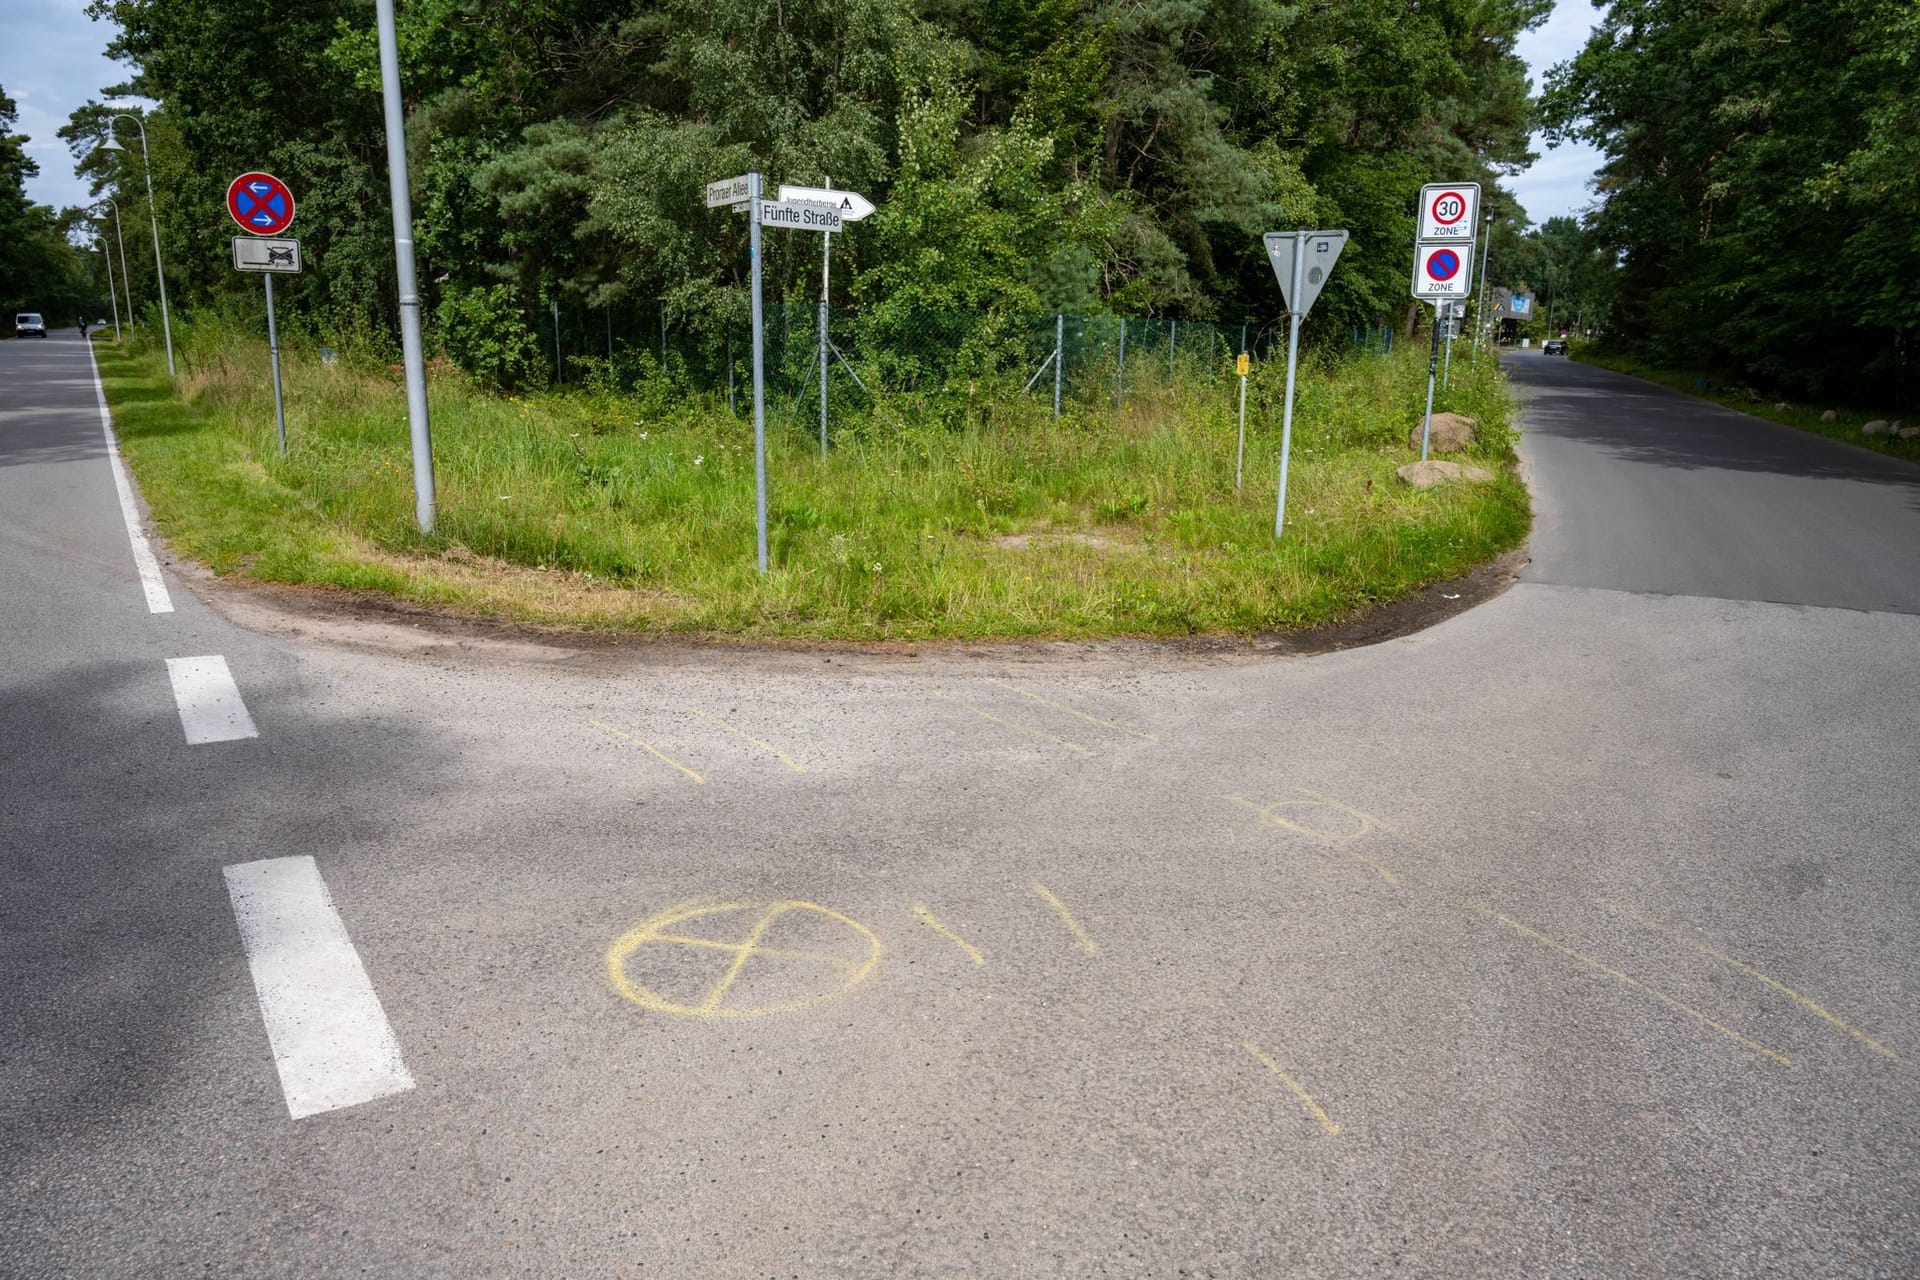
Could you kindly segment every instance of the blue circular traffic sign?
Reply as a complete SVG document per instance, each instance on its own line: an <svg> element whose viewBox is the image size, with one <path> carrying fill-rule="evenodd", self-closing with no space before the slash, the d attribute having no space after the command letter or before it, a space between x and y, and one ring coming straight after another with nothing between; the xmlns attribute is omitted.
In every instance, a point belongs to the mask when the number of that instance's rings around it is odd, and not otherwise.
<svg viewBox="0 0 1920 1280"><path fill-rule="evenodd" d="M295 201L287 185L272 175L260 172L248 172L234 179L227 191L227 208L234 220L245 230L256 235L271 236L283 233L295 217Z"/></svg>
<svg viewBox="0 0 1920 1280"><path fill-rule="evenodd" d="M1443 248L1435 251L1429 255L1426 264L1426 273L1431 279L1442 282L1449 281L1461 270L1461 257L1455 250Z"/></svg>

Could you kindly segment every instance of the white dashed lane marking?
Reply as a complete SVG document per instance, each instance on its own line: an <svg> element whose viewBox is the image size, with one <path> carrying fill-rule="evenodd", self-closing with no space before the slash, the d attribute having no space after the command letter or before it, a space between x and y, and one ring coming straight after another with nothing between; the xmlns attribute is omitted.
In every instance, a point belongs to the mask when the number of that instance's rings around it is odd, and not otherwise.
<svg viewBox="0 0 1920 1280"><path fill-rule="evenodd" d="M167 666L182 727L188 744L202 744L257 737L258 731L247 710L224 657L219 654L194 657L167 659Z"/></svg>
<svg viewBox="0 0 1920 1280"><path fill-rule="evenodd" d="M295 1119L359 1104L411 1089L414 1085L389 1022L312 857L270 858L223 868L289 1114Z"/></svg>

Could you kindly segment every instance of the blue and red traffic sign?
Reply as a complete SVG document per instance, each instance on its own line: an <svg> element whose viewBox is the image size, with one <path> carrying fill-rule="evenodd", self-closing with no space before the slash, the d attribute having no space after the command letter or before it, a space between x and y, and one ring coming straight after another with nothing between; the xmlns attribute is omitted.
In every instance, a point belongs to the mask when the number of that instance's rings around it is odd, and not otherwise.
<svg viewBox="0 0 1920 1280"><path fill-rule="evenodd" d="M260 172L248 172L234 179L227 191L227 208L236 223L253 235L276 236L284 232L295 218L295 204L293 195L285 184L272 175Z"/></svg>
<svg viewBox="0 0 1920 1280"><path fill-rule="evenodd" d="M1461 257L1457 251L1447 248L1434 250L1427 258L1426 269L1428 276L1437 281L1451 281L1461 268Z"/></svg>

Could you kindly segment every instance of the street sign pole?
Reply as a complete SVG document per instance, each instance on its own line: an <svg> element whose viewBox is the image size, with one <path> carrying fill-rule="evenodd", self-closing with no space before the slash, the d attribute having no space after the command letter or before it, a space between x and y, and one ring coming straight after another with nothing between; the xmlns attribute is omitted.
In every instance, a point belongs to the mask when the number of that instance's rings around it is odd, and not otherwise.
<svg viewBox="0 0 1920 1280"><path fill-rule="evenodd" d="M1423 425L1421 453L1421 461L1428 460L1430 431L1435 387L1435 374L1438 362L1439 350L1439 332L1440 322L1438 317L1440 304L1435 302L1436 311L1430 355L1425 414Z"/></svg>
<svg viewBox="0 0 1920 1280"><path fill-rule="evenodd" d="M757 553L758 570L763 576L768 572L767 494L764 393L763 348L762 236L758 205L761 193L761 175L757 170L748 174L748 197L751 275L752 380L755 450Z"/></svg>
<svg viewBox="0 0 1920 1280"><path fill-rule="evenodd" d="M1283 408L1283 428L1275 527L1276 541L1282 536L1287 489L1291 427L1295 388L1298 342L1303 309L1296 308L1290 304L1288 359ZM1290 300L1300 300L1303 295L1307 231L1302 230L1294 246Z"/></svg>
<svg viewBox="0 0 1920 1280"><path fill-rule="evenodd" d="M1244 466L1247 377L1249 368L1249 357L1245 350L1244 335L1245 326L1243 324L1242 349L1237 361L1239 380L1238 439L1236 461L1236 495L1241 491Z"/></svg>
<svg viewBox="0 0 1920 1280"><path fill-rule="evenodd" d="M421 307L415 262L405 138L398 63L393 0L375 0L385 133L389 166L389 190L398 282L398 296L418 527L424 535L433 532L436 505L421 326Z"/></svg>
<svg viewBox="0 0 1920 1280"><path fill-rule="evenodd" d="M1448 307L1447 330L1445 337L1445 353L1441 385L1444 390L1450 385L1450 374L1451 352L1455 337L1454 320L1451 307ZM1465 304L1460 304L1463 309Z"/></svg>
<svg viewBox="0 0 1920 1280"><path fill-rule="evenodd" d="M823 263L822 290L818 316L818 367L820 372L819 395L820 435L821 450L824 457L828 447L828 338L831 238L831 231L823 234ZM831 187L831 178L824 178L825 186Z"/></svg>
<svg viewBox="0 0 1920 1280"><path fill-rule="evenodd" d="M277 428L280 452L284 456L287 450L287 440L281 377L280 352L277 337L273 276L271 272L262 274L265 289L267 322Z"/></svg>

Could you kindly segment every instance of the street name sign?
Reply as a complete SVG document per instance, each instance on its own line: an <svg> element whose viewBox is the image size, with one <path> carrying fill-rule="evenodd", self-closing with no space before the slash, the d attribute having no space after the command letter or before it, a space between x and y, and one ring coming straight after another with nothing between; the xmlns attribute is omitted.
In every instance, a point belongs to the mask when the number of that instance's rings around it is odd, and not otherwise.
<svg viewBox="0 0 1920 1280"><path fill-rule="evenodd" d="M876 205L859 193L828 188L803 187L783 184L778 189L778 200L784 203L800 203L833 205L838 208L844 221L853 222L861 220L875 212Z"/></svg>
<svg viewBox="0 0 1920 1280"><path fill-rule="evenodd" d="M746 205L751 198L748 174L708 183L705 189L706 206L711 208Z"/></svg>
<svg viewBox="0 0 1920 1280"><path fill-rule="evenodd" d="M1271 232L1262 237L1289 315L1305 316L1314 304L1349 237L1346 230L1301 232ZM1295 272L1296 253L1305 253L1300 274L1300 297L1292 297Z"/></svg>
<svg viewBox="0 0 1920 1280"><path fill-rule="evenodd" d="M756 220L760 226L828 232L837 232L843 230L844 218L839 208L826 204L773 201L762 199L755 202Z"/></svg>
<svg viewBox="0 0 1920 1280"><path fill-rule="evenodd" d="M1476 237L1478 207L1481 189L1478 183L1426 184L1421 190L1418 240L1423 242L1438 241L1459 241L1472 242Z"/></svg>
<svg viewBox="0 0 1920 1280"><path fill-rule="evenodd" d="M226 197L227 210L236 223L252 235L276 236L284 232L295 219L295 201L288 187L275 176L261 172L247 172L230 182Z"/></svg>
<svg viewBox="0 0 1920 1280"><path fill-rule="evenodd" d="M299 241L291 239L275 239L248 237L235 237L232 242L233 261L236 269L245 272L260 272L293 274L302 271L302 259Z"/></svg>
<svg viewBox="0 0 1920 1280"><path fill-rule="evenodd" d="M1412 297L1427 301L1468 298L1471 292L1473 246L1471 242L1449 243L1424 242L1417 245L1412 282Z"/></svg>

